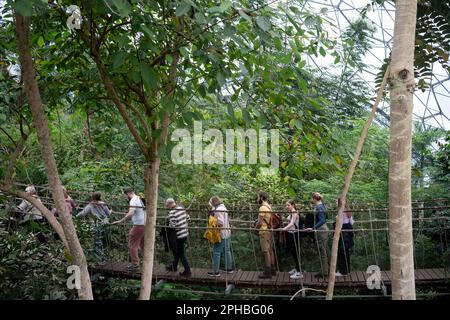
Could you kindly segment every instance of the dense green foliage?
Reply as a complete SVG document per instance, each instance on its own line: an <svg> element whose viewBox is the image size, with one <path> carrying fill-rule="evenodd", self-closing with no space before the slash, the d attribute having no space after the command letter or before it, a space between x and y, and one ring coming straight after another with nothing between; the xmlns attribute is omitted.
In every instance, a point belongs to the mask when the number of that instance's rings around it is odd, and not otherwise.
<svg viewBox="0 0 450 320"><path fill-rule="evenodd" d="M256 217L255 209L257 193L262 190L269 192L271 201L278 210L288 198L296 199L302 210L311 210L311 192L321 192L329 209L330 228L334 217L335 201L339 194L372 98L369 89L351 75L362 68L362 56L371 46L369 39L374 30L363 18L354 22L344 35L345 48L338 48L326 35L327 22L318 15L300 10L301 2L294 1L289 8L281 5L268 6L266 1L185 1L162 1L78 1L91 24L83 24L84 36L105 36L98 49L104 63L142 136L149 138L134 109L145 116L144 122L150 125L171 113L170 135L177 128L192 130L194 121L203 121L203 130L210 128L278 129L280 133L280 168L257 165L176 165L169 158L175 142L169 142L160 152L162 162L160 175L159 202L161 208L165 198L172 197L190 209L191 226L205 228L206 204L212 195L219 195L229 209L249 210L249 212L231 212L235 227L247 227ZM143 175L146 159L106 92L93 59L89 42L78 33L68 31L65 25L66 16L56 8L39 1L9 1L20 12L31 17L31 41L38 79L49 122L57 164L62 181L81 210L93 189L103 192L105 200L116 213L125 212L127 203L121 192L122 187L132 186L140 193L144 191ZM55 239L48 226L9 224L9 210L18 201L0 193L0 299L73 299L77 295L65 287L67 262L60 241ZM24 151L16 163L15 182L45 186L47 181L36 136L32 133L31 116L21 88L20 77L8 68L19 63L13 27L6 5L0 25L0 179L4 179L9 161L20 138L30 132ZM450 133L416 124L413 139L413 199L420 202L442 197L450 200ZM388 197L389 128L372 125L349 191L348 199L353 207L378 208L386 205ZM433 221L424 224L430 230L415 230L416 267L441 267L450 261L447 239L448 225ZM357 231L352 263L353 270L365 270L369 264L377 264L384 270L389 268L388 236L385 230L371 232ZM259 270L263 264L256 238L247 231L235 230L232 241L236 269ZM95 279L94 284L96 299L133 299L137 297L139 281L112 279ZM202 237L203 229L192 229L188 246L188 256L194 267L210 268L211 247ZM108 259L127 260L127 226L108 226L105 240ZM167 101L159 95L167 85L168 68L176 51L181 56L178 68L178 86L174 99ZM386 228L386 211L355 213L355 228ZM74 219L79 237L90 262L95 262L92 252L92 226L89 221ZM336 66L343 70L338 76L334 70L317 70L306 63L305 54L334 57ZM315 242L307 239L302 245L304 270L320 271ZM152 293L158 299L201 298L196 294L164 291ZM280 269L286 271L292 268L291 258L282 247L277 247ZM161 239L157 236L156 261L160 264L169 262L170 254L164 251ZM182 43L178 42L177 19L184 15L186 26ZM424 217L449 216L449 210L425 210ZM42 245L35 236L40 232L50 239ZM166 212L160 209L158 225L163 225ZM449 204L443 202L425 202L424 207ZM362 222L373 218L380 219L374 223ZM172 283L168 289L184 288ZM166 47L171 50L160 58ZM58 1L66 5L72 1Z"/></svg>

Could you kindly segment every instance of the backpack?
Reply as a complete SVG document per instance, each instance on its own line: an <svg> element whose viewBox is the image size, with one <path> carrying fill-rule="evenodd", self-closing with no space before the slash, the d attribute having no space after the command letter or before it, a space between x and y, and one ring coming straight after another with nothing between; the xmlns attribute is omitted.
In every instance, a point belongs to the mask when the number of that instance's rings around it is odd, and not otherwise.
<svg viewBox="0 0 450 320"><path fill-rule="evenodd" d="M271 212L271 218L269 222L268 223L265 219L266 224L268 225L270 229L277 229L282 227L282 218L280 214L278 213ZM266 207L271 211L273 210L270 207Z"/></svg>
<svg viewBox="0 0 450 320"><path fill-rule="evenodd" d="M272 213L271 219L270 223L271 229L277 229L282 228L282 218L280 214L278 213Z"/></svg>
<svg viewBox="0 0 450 320"><path fill-rule="evenodd" d="M210 244L214 244L222 242L221 241L221 230L218 226L217 218L213 215L210 215L208 219L208 228L205 232L203 236L205 238L209 241Z"/></svg>

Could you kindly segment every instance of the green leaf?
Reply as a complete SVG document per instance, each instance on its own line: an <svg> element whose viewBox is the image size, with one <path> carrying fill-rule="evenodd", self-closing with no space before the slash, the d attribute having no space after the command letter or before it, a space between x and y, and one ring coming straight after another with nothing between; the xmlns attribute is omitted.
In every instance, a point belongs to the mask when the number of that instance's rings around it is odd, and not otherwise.
<svg viewBox="0 0 450 320"><path fill-rule="evenodd" d="M308 87L306 82L303 78L299 78L298 81L299 86L301 90L305 93L309 92L308 91Z"/></svg>
<svg viewBox="0 0 450 320"><path fill-rule="evenodd" d="M293 129L295 125L295 119L292 119L290 120L288 125L290 129Z"/></svg>
<svg viewBox="0 0 450 320"><path fill-rule="evenodd" d="M234 35L235 33L236 35L236 29L232 26L228 25L224 28L223 32L225 36L230 37Z"/></svg>
<svg viewBox="0 0 450 320"><path fill-rule="evenodd" d="M339 54L338 54L335 59L334 62L334 64L338 64L339 63L341 58Z"/></svg>
<svg viewBox="0 0 450 320"><path fill-rule="evenodd" d="M113 61L113 69L117 69L123 65L125 58L125 54L127 54L123 51L118 51L118 52L114 54L112 61Z"/></svg>
<svg viewBox="0 0 450 320"><path fill-rule="evenodd" d="M325 49L322 47L320 47L319 51L322 56L325 57L326 55Z"/></svg>
<svg viewBox="0 0 450 320"><path fill-rule="evenodd" d="M16 0L14 4L12 5L15 10L23 16L26 17L28 17L32 15L32 2L28 0Z"/></svg>
<svg viewBox="0 0 450 320"><path fill-rule="evenodd" d="M118 46L121 48L125 47L129 42L130 40L128 36L128 35L125 34L120 37L116 39Z"/></svg>
<svg viewBox="0 0 450 320"><path fill-rule="evenodd" d="M191 8L191 4L187 3L184 3L177 7L176 12L176 16L182 16L186 14L190 9Z"/></svg>
<svg viewBox="0 0 450 320"><path fill-rule="evenodd" d="M234 110L231 104L228 104L227 107L227 111L233 123L237 123L236 116L235 118Z"/></svg>
<svg viewBox="0 0 450 320"><path fill-rule="evenodd" d="M223 72L218 71L220 72L217 72L216 77L217 80L220 86L226 85L225 84L226 82L224 77L222 73Z"/></svg>
<svg viewBox="0 0 450 320"><path fill-rule="evenodd" d="M205 97L206 95L206 89L204 84L202 84L198 87L198 91L202 97Z"/></svg>
<svg viewBox="0 0 450 320"><path fill-rule="evenodd" d="M182 117L186 124L190 125L189 126L193 125L193 116L191 112L187 112L182 114Z"/></svg>
<svg viewBox="0 0 450 320"><path fill-rule="evenodd" d="M274 41L273 39L275 47L277 50L281 50L282 48L282 43L280 38L274 38Z"/></svg>
<svg viewBox="0 0 450 320"><path fill-rule="evenodd" d="M221 11L221 7L219 6L215 6L210 8L207 10L211 13L220 13Z"/></svg>
<svg viewBox="0 0 450 320"><path fill-rule="evenodd" d="M320 104L319 103L316 99L309 98L308 100L313 108L316 110L320 110L321 108Z"/></svg>
<svg viewBox="0 0 450 320"><path fill-rule="evenodd" d="M196 12L194 16L196 21L200 24L206 24L207 22L207 21L204 15L200 12Z"/></svg>
<svg viewBox="0 0 450 320"><path fill-rule="evenodd" d="M182 56L186 58L190 57L189 56L189 52L187 48L185 47L180 47L180 49L179 49Z"/></svg>
<svg viewBox="0 0 450 320"><path fill-rule="evenodd" d="M315 27L315 26L317 22L314 16L310 15L309 16L308 15L304 21L304 23L307 27L311 28Z"/></svg>
<svg viewBox="0 0 450 320"><path fill-rule="evenodd" d="M249 125L253 122L252 121L251 117L249 113L245 108L243 111L242 109L242 115L244 120L247 125Z"/></svg>
<svg viewBox="0 0 450 320"><path fill-rule="evenodd" d="M267 32L269 30L271 25L269 20L265 17L261 16L259 16L256 18L256 22L259 28L260 27L263 31Z"/></svg>
<svg viewBox="0 0 450 320"><path fill-rule="evenodd" d="M38 42L37 42L39 46L39 47L43 47L44 43L44 39L41 35L38 39Z"/></svg>
<svg viewBox="0 0 450 320"><path fill-rule="evenodd" d="M220 5L220 8L221 12L224 12L228 10L232 5L231 1L227 0L223 1Z"/></svg>
<svg viewBox="0 0 450 320"><path fill-rule="evenodd" d="M115 13L122 17L126 16L131 12L131 8L125 0L111 0L114 4L117 9L118 12L112 12Z"/></svg>
<svg viewBox="0 0 450 320"><path fill-rule="evenodd" d="M243 10L239 10L238 13L239 11L239 15L250 23L252 23L252 21L251 17L246 14Z"/></svg>
<svg viewBox="0 0 450 320"><path fill-rule="evenodd" d="M292 58L292 57L291 53L288 53L284 55L280 58L280 60L283 64L287 64L291 62Z"/></svg>
<svg viewBox="0 0 450 320"><path fill-rule="evenodd" d="M148 66L144 63L140 63L140 71L144 84L148 90L151 90L157 87L158 83L158 76L155 71Z"/></svg>
<svg viewBox="0 0 450 320"><path fill-rule="evenodd" d="M156 36L155 35L147 26L143 25L140 26L144 33L151 39L155 41L156 40Z"/></svg>
<svg viewBox="0 0 450 320"><path fill-rule="evenodd" d="M303 60L299 62L298 67L299 69L303 69L307 62L305 61L307 60Z"/></svg>
<svg viewBox="0 0 450 320"><path fill-rule="evenodd" d="M200 121L204 120L203 116L200 112L196 111L192 111L194 112L191 112L194 119L198 121Z"/></svg>

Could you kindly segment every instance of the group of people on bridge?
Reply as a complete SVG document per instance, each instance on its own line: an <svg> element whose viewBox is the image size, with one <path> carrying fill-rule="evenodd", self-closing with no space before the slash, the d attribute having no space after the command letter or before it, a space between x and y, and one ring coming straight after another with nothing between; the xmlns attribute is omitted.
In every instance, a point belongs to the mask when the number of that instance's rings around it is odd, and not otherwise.
<svg viewBox="0 0 450 320"><path fill-rule="evenodd" d="M303 277L301 262L300 246L303 238L312 237L317 244L321 269L315 276L322 277L328 276L330 252L328 243L329 229L326 222L327 216L327 210L321 194L316 192L312 194L312 200L315 210L304 215L298 212L295 201L291 200L286 201L285 208L289 214L283 224L283 218L273 210L269 202L269 196L267 192L259 192L257 201L259 205L258 218L252 225L251 229L254 234L258 235L261 251L264 258L264 271L258 276L263 279L270 278L277 275L276 259L274 248L276 243L284 239L287 248L291 255L294 262L294 268L289 272L292 279L298 279ZM104 264L106 260L103 243L105 226L120 224L130 219L133 225L129 231L128 246L131 262L127 268L131 271L136 271L140 269L139 250L143 256L146 218L145 203L131 188L122 189L129 202L128 212L120 219L113 222L109 222L112 212L102 200L101 192L92 192L91 201L75 216L76 218L89 217L93 218L94 241L93 250L99 265ZM228 274L233 273L233 255L231 245L231 227L227 208L218 196L213 196L208 203L210 210L208 220L208 229L203 235L212 245L212 271L208 273L211 277L221 277L220 263L223 256L225 264L224 272ZM166 248L172 252L174 258L166 267L167 271L176 272L180 261L184 269L179 276L188 277L192 275L191 269L185 250L186 243L189 236L189 215L184 207L177 204L173 198L167 198L165 202L165 207L168 211L164 227L160 229ZM337 271L336 276L346 276L350 271L350 249L354 246L352 227L354 222L352 212L345 208L343 217L342 232L338 249ZM24 199L18 207L22 221L46 222L40 210ZM63 189L68 210L71 214L76 206L66 189ZM41 202L34 186L28 186L25 191L30 196ZM45 237L40 232L40 241L45 241ZM52 209L52 213L57 215L56 209Z"/></svg>

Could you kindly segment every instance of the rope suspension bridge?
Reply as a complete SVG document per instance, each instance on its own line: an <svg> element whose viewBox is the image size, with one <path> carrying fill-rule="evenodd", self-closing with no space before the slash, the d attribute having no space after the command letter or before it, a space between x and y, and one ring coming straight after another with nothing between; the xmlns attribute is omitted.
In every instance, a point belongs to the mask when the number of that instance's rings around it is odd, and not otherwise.
<svg viewBox="0 0 450 320"><path fill-rule="evenodd" d="M158 232L155 242L155 261L153 269L153 278L156 289L160 289L167 282L191 285L199 285L226 289L224 294L230 294L234 288L250 288L292 292L302 292L303 298L308 290L322 292L326 289L329 280L325 277L317 277L316 274L326 274L328 269L322 265L317 233L334 233L333 226L335 211L328 209L328 220L329 230L309 232L299 231L300 245L295 247L302 276L296 279L291 278L288 270L295 266L283 240L283 231L273 230L273 246L276 259L277 275L267 279L258 278L264 265L258 237L252 233L252 224L258 216L258 207L251 205L228 207L231 236L231 248L233 259L233 273L221 272L220 276L211 277L208 273L211 269L212 245L202 237L207 227L209 210L199 205L191 204L186 209L189 216L189 234L186 250L191 269L191 277L180 276L178 272L168 271L165 266L171 258L169 253L165 250L164 240ZM375 288L386 297L392 278L389 268L389 219L387 207L367 208L352 209L355 220L353 230L341 232L354 232L355 245L352 250L351 270L346 276L336 277L335 287L340 288L355 288L366 289L374 281L378 280L380 285ZM441 286L448 290L450 286L450 248L448 242L448 232L450 228L450 204L448 199L432 199L428 201L415 202L413 208L413 226L415 253L415 281L417 287ZM106 263L99 264L87 254L93 281L100 276L130 279L140 279L141 275L139 270L128 270L129 259L127 243L129 224L106 225L105 244L107 259ZM77 221L77 230L86 253L92 251L92 229L89 221ZM128 206L122 202L106 203L113 211L111 222L123 216ZM42 203L49 209L55 206L47 188L41 188L39 192ZM166 227L167 209L159 207L156 230ZM88 202L80 199L88 199L87 193L78 193L75 200L78 211ZM8 210L12 209L21 199L5 195L9 202L4 207ZM286 217L287 213L282 206L273 205L274 211ZM379 268L378 278L371 272L367 272L368 266L375 266ZM297 210L301 214L308 214L310 210Z"/></svg>

